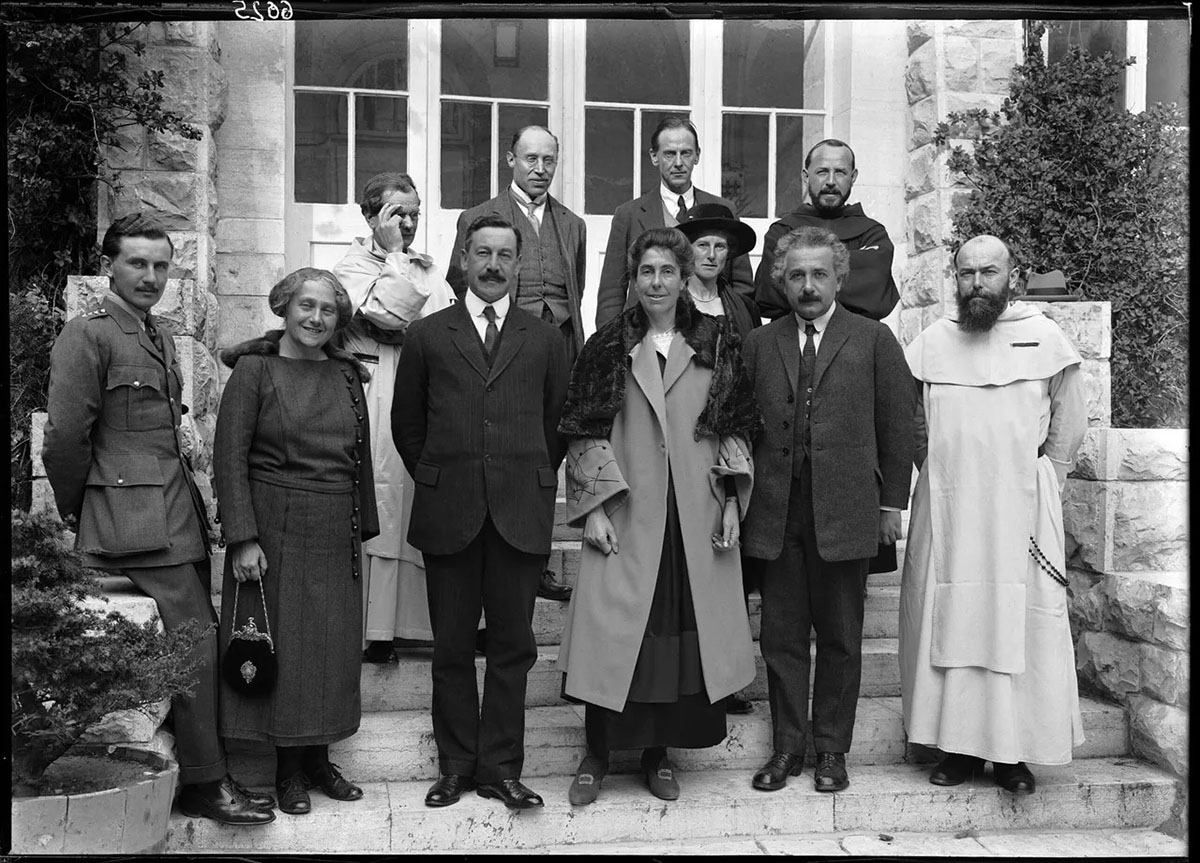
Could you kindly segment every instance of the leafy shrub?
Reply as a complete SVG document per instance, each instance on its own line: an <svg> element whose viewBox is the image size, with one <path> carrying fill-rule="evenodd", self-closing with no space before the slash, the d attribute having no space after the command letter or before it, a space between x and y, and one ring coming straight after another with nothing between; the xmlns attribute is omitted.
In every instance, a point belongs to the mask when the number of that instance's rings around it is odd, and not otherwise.
<svg viewBox="0 0 1200 863"><path fill-rule="evenodd" d="M1188 254L1189 224L1187 134L1175 105L1156 105L1137 115L1118 105L1119 80L1130 61L1071 48L1065 57L1047 66L1040 47L1041 24L1029 32L1024 63L1016 69L1000 113L979 109L951 114L937 129L934 142L948 147L953 139L965 139L971 147L954 146L947 164L972 186L968 201L955 212L951 247L980 232L998 235L1011 243L1020 261L1038 272L1063 269L1070 287L1087 299L1112 302L1112 426L1117 427L1187 427Z"/></svg>
<svg viewBox="0 0 1200 863"><path fill-rule="evenodd" d="M6 10L0 14L4 30L6 60L8 261L11 372L10 405L10 493L12 506L29 507L29 414L45 408L49 349L61 324L67 275L95 273L98 256L96 210L98 183L119 186L119 177L101 159L105 147L117 146L123 129L139 127L199 139L202 133L164 106L163 72L150 69L133 75L129 58L142 56L146 48L136 37L145 24L80 24L30 21Z"/></svg>
<svg viewBox="0 0 1200 863"><path fill-rule="evenodd" d="M100 592L93 574L64 542L60 525L50 516L11 511L12 597L12 783L14 796L29 793L49 765L71 747L87 729L111 711L147 706L185 692L190 693L197 663L192 649L208 628L193 621L164 635L152 620L140 626L116 612L103 613L81 606L81 601Z"/></svg>

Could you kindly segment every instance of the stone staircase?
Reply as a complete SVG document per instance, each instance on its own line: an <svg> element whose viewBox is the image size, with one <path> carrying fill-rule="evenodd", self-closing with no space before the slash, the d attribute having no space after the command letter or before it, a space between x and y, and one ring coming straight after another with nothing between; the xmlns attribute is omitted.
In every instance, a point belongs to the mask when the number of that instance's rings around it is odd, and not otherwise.
<svg viewBox="0 0 1200 863"><path fill-rule="evenodd" d="M426 808L423 797L438 772L430 712L430 648L401 648L399 665L364 665L361 673L363 721L357 734L330 747L333 760L366 792L363 800L340 804L314 790L312 813L298 817L281 814L265 828L233 828L173 813L167 851L177 853L622 853L955 855L1186 856L1186 844L1156 829L1177 819L1186 799L1183 784L1167 772L1129 756L1129 727L1123 707L1085 698L1082 704L1087 741L1069 767L1036 768L1038 793L1016 799L985 778L954 788L933 787L926 779L937 752L906 743L902 725L897 647L899 571L871 576L866 614L863 678L847 790L832 795L813 791L811 767L778 793L752 790L750 776L772 750L765 667L758 651L759 598L750 599L757 674L747 693L756 702L753 715L728 717L729 734L721 745L703 750L672 750L682 791L680 800L667 803L650 795L637 771L637 752L617 753L599 801L587 807L570 807L565 795L584 749L583 708L560 699L561 675L553 668L567 604L537 599L534 623L540 653L528 681L524 780L545 798L545 809L515 813L471 793L447 809ZM231 770L250 786L270 788L275 759L269 747L230 742ZM581 532L564 526L560 500L551 565L573 584L578 570ZM482 684L483 659L476 666Z"/></svg>

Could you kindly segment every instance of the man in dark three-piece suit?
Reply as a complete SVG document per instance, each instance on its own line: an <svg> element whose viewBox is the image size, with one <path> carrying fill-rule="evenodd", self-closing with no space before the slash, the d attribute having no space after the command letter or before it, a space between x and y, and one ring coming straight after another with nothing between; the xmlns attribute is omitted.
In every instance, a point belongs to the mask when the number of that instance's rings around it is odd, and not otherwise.
<svg viewBox="0 0 1200 863"><path fill-rule="evenodd" d="M849 273L849 252L833 233L821 228L802 226L780 240L774 275L793 312L749 334L743 353L766 424L755 448L756 487L744 519L741 536L747 556L763 558L761 648L767 666L774 754L754 776L753 785L760 790L775 791L800 772L809 736L808 709L811 629L817 640L810 734L818 757L813 783L817 791L839 791L849 785L844 760L851 743L861 676L864 576L879 543L892 544L901 536L900 511L907 506L912 468L915 393L900 345L885 324L849 312L834 299Z"/></svg>
<svg viewBox="0 0 1200 863"><path fill-rule="evenodd" d="M512 225L521 238L521 265L509 288L510 299L517 307L558 328L564 346L568 373L585 341L581 305L585 281L586 223L548 193L557 169L559 150L557 138L544 127L532 125L520 128L512 138L506 161L512 170L512 184L495 197L460 214L454 244L448 259L447 280L461 302L468 286L465 268L459 261L469 226L482 216L497 216ZM572 588L544 563L537 595L552 600L569 601Z"/></svg>
<svg viewBox="0 0 1200 863"><path fill-rule="evenodd" d="M391 418L394 442L416 485L408 541L424 553L434 643L432 716L441 776L426 796L426 805L444 806L457 802L463 792L475 786L480 796L498 798L513 810L542 805L542 799L522 784L526 679L538 655L531 622L543 562L550 548L558 472L566 447L556 431L569 380L562 338L553 325L521 309L510 297L521 261L522 238L511 223L495 215L483 215L467 227L459 260L469 288L459 303L410 324L398 366ZM477 687L474 654L481 609L489 622L482 708Z"/></svg>
<svg viewBox="0 0 1200 863"><path fill-rule="evenodd" d="M665 117L651 135L650 159L661 175L661 183L653 190L618 207L613 216L598 288L596 322L597 329L637 301L635 293L628 291L630 276L627 263L627 253L634 240L650 228L674 227L687 219L698 204L720 204L736 214L736 208L730 201L699 189L692 184L691 177L700 155L697 131L690 120L674 117ZM755 290L753 273L748 254L731 259L729 270L730 282L735 292L752 299Z"/></svg>

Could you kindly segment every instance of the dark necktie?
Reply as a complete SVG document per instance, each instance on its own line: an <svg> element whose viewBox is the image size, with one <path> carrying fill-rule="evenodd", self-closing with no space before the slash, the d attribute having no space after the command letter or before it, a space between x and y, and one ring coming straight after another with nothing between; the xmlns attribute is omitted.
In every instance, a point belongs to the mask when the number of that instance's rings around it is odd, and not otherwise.
<svg viewBox="0 0 1200 863"><path fill-rule="evenodd" d="M145 328L147 334L160 353L163 353L163 345L159 331L151 315L148 314L145 320Z"/></svg>
<svg viewBox="0 0 1200 863"><path fill-rule="evenodd" d="M684 223L687 219L687 208L684 196L680 195L678 198L678 211L676 215L676 219L678 223Z"/></svg>
<svg viewBox="0 0 1200 863"><path fill-rule="evenodd" d="M496 321L496 312L493 306L488 305L483 309L483 314L488 320L484 338L484 350L487 361L490 367L493 358L493 354L499 333Z"/></svg>
<svg viewBox="0 0 1200 863"><path fill-rule="evenodd" d="M802 355L802 375L808 386L810 387L814 369L816 353L815 344L815 338L816 330L814 324L810 322L806 322L805 327L805 334L806 338Z"/></svg>

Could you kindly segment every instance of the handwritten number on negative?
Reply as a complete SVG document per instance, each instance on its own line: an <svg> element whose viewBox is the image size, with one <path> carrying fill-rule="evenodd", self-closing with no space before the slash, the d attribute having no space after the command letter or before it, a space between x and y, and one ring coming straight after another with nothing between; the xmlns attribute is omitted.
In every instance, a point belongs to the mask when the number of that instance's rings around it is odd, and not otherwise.
<svg viewBox="0 0 1200 863"><path fill-rule="evenodd" d="M270 0L264 4L259 0L254 0L248 5L246 0L234 0L234 15L240 20L253 20L257 21L272 20L290 20L295 16L289 0L281 0L278 4ZM265 8L265 18L263 12Z"/></svg>

